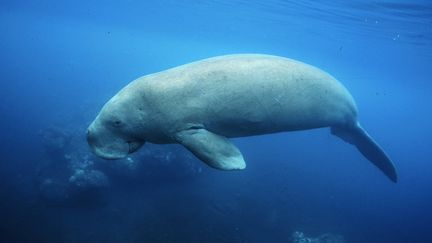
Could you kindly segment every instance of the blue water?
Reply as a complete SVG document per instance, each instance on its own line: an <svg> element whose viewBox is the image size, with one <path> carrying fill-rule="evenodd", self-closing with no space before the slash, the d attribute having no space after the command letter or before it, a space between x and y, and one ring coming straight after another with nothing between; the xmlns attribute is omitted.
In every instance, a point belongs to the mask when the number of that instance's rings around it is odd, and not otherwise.
<svg viewBox="0 0 432 243"><path fill-rule="evenodd" d="M21 1L0 2L0 80L0 242L292 242L292 234L297 231L311 237L329 234L340 236L347 242L392 242L432 242L432 160L431 98L432 54L432 2L416 0L369 1L244 1L240 0L160 1ZM324 129L233 139L247 161L248 169L238 172L222 172L209 168L178 146L147 145L128 160L105 161L92 155L85 140L85 131L104 103L122 87L137 77L207 57L234 53L265 53L293 58L316 66L332 74L350 90L358 105L360 121L392 158L398 170L399 182L394 185L356 150ZM79 181L79 173L90 173L86 180Z"/></svg>

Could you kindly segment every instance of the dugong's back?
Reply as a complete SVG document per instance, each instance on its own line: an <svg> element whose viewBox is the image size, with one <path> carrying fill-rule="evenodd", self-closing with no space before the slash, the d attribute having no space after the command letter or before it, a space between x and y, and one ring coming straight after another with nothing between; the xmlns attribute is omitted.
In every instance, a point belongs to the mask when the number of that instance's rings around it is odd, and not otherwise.
<svg viewBox="0 0 432 243"><path fill-rule="evenodd" d="M229 137L245 136L284 131L298 130L330 126L342 123L353 123L356 118L356 109L354 101L346 89L330 75L312 66L287 58L265 55L247 54L243 55L231 55L207 59L178 67L162 72L142 77L131 84L129 88L143 90L146 102L151 101L151 105L147 109L153 110L153 114L158 116L162 130L181 130L185 124L198 124L213 132Z"/></svg>

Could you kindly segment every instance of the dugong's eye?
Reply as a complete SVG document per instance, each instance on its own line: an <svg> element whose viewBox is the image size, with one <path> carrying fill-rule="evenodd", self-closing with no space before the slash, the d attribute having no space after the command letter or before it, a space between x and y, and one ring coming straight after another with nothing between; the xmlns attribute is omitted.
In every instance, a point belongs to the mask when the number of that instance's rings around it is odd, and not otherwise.
<svg viewBox="0 0 432 243"><path fill-rule="evenodd" d="M113 125L115 127L120 127L122 124L123 123L119 120L114 120Z"/></svg>

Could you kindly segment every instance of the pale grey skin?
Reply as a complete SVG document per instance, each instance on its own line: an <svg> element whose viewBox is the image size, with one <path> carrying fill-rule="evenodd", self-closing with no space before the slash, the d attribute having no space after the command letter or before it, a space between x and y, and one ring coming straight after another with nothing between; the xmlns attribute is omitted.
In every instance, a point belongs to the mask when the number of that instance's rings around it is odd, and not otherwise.
<svg viewBox="0 0 432 243"><path fill-rule="evenodd" d="M211 58L191 63L139 78L130 83L107 102L88 129L88 141L95 154L106 159L122 158L135 151L146 141L159 144L176 143L182 144L200 159L215 168L226 170L244 169L246 165L241 153L227 138L328 127L332 127L332 133L355 145L363 155L378 167L393 181L397 181L396 171L391 161L385 153L361 127L357 120L357 109L354 101L347 89L332 76L315 67L290 59L276 56L255 54L239 54Z"/></svg>

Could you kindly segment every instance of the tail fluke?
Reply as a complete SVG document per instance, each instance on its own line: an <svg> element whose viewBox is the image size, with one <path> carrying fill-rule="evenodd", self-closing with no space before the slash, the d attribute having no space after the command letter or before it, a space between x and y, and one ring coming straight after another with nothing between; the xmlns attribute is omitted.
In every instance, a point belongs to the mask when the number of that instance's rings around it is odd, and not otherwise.
<svg viewBox="0 0 432 243"><path fill-rule="evenodd" d="M392 181L396 183L398 179L396 170L394 164L385 152L361 126L357 121L356 126L348 127L332 127L331 130L332 133L347 142L354 145L366 158L376 166Z"/></svg>

